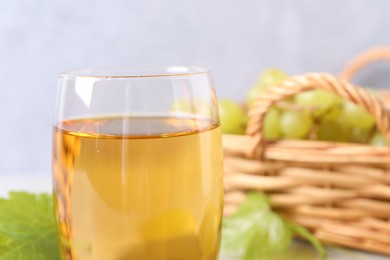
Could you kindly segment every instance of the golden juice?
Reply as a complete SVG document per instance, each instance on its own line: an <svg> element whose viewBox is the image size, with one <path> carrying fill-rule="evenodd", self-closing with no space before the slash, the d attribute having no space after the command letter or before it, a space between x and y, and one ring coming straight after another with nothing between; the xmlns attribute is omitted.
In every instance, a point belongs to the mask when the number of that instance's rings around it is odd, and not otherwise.
<svg viewBox="0 0 390 260"><path fill-rule="evenodd" d="M140 259L187 259L216 259L218 254L223 201L221 136L219 126L211 124L208 120L196 118L142 117L107 117L64 121L54 129L54 188L62 246L63 259Z"/></svg>

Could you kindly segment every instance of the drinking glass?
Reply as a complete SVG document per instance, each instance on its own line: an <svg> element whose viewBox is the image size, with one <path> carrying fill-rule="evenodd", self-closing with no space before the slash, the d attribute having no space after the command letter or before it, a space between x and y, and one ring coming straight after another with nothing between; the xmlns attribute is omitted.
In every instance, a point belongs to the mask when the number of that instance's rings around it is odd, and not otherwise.
<svg viewBox="0 0 390 260"><path fill-rule="evenodd" d="M57 220L60 234L62 259L186 259L216 259L218 255L223 201L223 177L221 136L216 98L210 70L191 67L164 67L160 68L115 68L72 71L60 75L54 128L53 151L53 181Z"/></svg>

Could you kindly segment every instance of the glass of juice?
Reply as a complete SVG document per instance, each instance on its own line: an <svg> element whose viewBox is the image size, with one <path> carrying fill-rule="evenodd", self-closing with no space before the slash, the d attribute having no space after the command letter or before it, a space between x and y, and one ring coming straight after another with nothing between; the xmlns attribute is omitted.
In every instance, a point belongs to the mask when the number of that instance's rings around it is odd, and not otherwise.
<svg viewBox="0 0 390 260"><path fill-rule="evenodd" d="M211 73L207 69L191 67L164 67L160 68L124 68L90 69L66 72L60 75L53 135L53 182L56 213L60 236L62 259L105 259L109 260L146 259L186 259L218 259L223 201L223 176L221 136L216 98Z"/></svg>

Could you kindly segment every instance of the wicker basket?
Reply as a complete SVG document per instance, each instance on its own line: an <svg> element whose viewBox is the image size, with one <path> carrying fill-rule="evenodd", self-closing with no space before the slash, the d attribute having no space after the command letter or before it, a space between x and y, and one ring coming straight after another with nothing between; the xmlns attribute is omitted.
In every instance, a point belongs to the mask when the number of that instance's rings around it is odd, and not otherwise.
<svg viewBox="0 0 390 260"><path fill-rule="evenodd" d="M346 64L344 68L340 74L340 77L346 80L351 80L353 77L355 75L364 68L369 65L378 61L385 60L390 60L390 46L379 46L381 47L377 47L371 48L363 52L352 59Z"/></svg>
<svg viewBox="0 0 390 260"><path fill-rule="evenodd" d="M355 75L373 63L381 61L390 61L390 46L380 46L378 47L374 47L367 50L354 57L349 61L347 63L344 67L340 74L340 77L346 80L351 81ZM387 86L387 89L380 89L380 97L384 102L386 107L390 110L390 89L388 89L390 86Z"/></svg>
<svg viewBox="0 0 390 260"><path fill-rule="evenodd" d="M295 140L265 141L262 131L264 117L270 107L281 100L300 92L317 88L331 91L344 98L364 107L375 117L378 129L383 132L390 142L390 127L389 112L380 101L361 88L346 81L325 73L314 73L290 78L261 94L249 112L249 121L246 135L223 135L225 159L225 203L224 214L231 214L245 198L245 193L249 191L259 191L268 193L273 208L284 217L311 230L317 238L328 244L335 244L390 255L390 151L388 147L375 147L359 144Z"/></svg>

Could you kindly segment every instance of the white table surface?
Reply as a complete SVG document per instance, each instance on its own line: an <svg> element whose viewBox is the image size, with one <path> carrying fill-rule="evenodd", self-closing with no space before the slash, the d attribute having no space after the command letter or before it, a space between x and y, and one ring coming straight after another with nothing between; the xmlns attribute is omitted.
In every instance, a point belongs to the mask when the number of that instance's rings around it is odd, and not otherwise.
<svg viewBox="0 0 390 260"><path fill-rule="evenodd" d="M51 192L52 182L50 173L41 173L0 173L0 197L6 197L9 191L19 191L42 192ZM389 260L390 257L381 255L371 254L359 251L352 250L339 248L327 247L328 256L328 260ZM222 255L220 260L233 260L237 259L237 257ZM307 247L306 243L296 242L297 247ZM300 260L298 259L287 259L290 260Z"/></svg>

